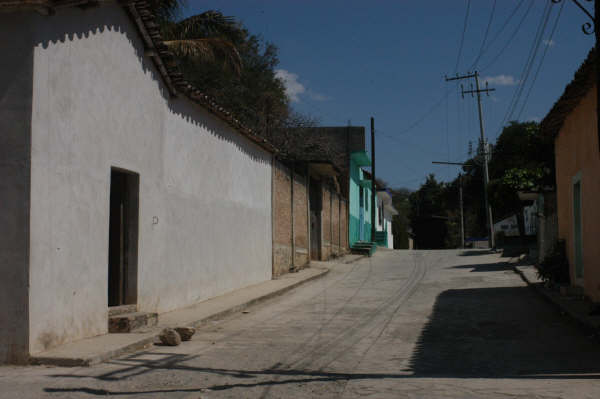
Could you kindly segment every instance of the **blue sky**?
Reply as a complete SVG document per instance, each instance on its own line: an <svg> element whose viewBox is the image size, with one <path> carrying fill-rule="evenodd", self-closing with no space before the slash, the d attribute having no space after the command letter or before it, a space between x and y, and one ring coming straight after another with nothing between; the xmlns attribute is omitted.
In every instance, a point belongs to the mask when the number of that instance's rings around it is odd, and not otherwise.
<svg viewBox="0 0 600 399"><path fill-rule="evenodd" d="M462 50L460 46L468 0L409 1L299 0L188 0L187 15L215 9L240 20L252 32L277 45L280 51L279 74L286 82L293 107L298 111L318 118L322 126L357 125L369 129L371 115L376 119L377 174L393 187L418 188L428 174L433 172L441 180L449 181L457 175L458 167L431 165L432 161L463 161L467 156L469 140L476 145L479 135L476 99L468 95L462 100L457 82L446 83L443 76L477 69L496 91L483 98L484 123L487 138L494 143L515 93L519 93L520 82L525 82L511 119L541 120L557 100L594 43L594 37L583 35L581 26L588 18L569 0L546 7L548 0L504 0L471 0ZM537 52L527 75L525 66L538 41ZM470 69L480 52L485 37L484 50L474 68ZM473 80L462 82L468 90ZM590 11L594 5L583 1Z"/></svg>

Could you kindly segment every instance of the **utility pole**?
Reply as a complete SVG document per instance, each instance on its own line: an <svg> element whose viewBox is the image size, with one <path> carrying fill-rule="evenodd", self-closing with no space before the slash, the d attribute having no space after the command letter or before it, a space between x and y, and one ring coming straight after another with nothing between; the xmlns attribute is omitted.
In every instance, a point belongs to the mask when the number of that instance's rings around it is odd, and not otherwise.
<svg viewBox="0 0 600 399"><path fill-rule="evenodd" d="M465 239L464 222L463 201L463 192L462 177L462 173L460 173L459 176L459 196L460 210L461 232L461 248L465 249L464 248Z"/></svg>
<svg viewBox="0 0 600 399"><path fill-rule="evenodd" d="M464 220L464 215L463 194L462 173L459 173L459 202L460 212L461 234L461 248L464 248L465 239ZM431 162L434 164L459 165L462 166L468 165L466 163L450 162L436 161Z"/></svg>
<svg viewBox="0 0 600 399"><path fill-rule="evenodd" d="M488 240L490 248L495 248L495 243L492 210L489 204L488 193L489 176L488 163L488 148L485 139L483 120L481 101L481 93L485 92L487 95L491 91L496 91L492 88L488 88L487 81L485 89L480 89L479 79L479 75L476 70L474 73L461 76L457 75L451 78L446 77L446 81L460 80L464 79L475 78L476 89L467 90L465 91L461 84L462 95L464 99L464 94L477 94L480 131L480 138L483 150L484 160L484 198L486 214L486 218L489 231L489 240Z"/></svg>
<svg viewBox="0 0 600 399"><path fill-rule="evenodd" d="M376 196L375 173L375 138L374 119L375 118L371 117L371 142L372 164L372 170L371 197L371 242L375 242L375 233L376 229L375 222L376 224L375 213Z"/></svg>

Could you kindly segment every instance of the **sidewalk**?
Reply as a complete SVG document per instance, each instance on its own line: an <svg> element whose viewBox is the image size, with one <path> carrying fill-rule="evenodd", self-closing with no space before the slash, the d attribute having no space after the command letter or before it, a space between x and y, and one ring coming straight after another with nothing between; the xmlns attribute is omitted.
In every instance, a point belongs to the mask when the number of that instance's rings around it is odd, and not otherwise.
<svg viewBox="0 0 600 399"><path fill-rule="evenodd" d="M210 299L188 307L159 315L158 325L140 332L108 334L76 341L32 356L29 361L33 364L41 364L70 367L95 365L128 352L140 350L150 346L158 340L158 335L164 327L185 326L199 327L207 321L217 319L242 310L252 305L284 293L304 283L323 276L329 272L327 265L334 263L351 263L361 258L354 255L349 255L330 262L311 262L311 267L292 273L287 274L275 280L270 280L234 291L230 293Z"/></svg>
<svg viewBox="0 0 600 399"><path fill-rule="evenodd" d="M543 281L537 276L537 272L535 266L527 264L525 257L519 257L513 264L513 269L529 286L533 288L547 300L553 304L561 311L583 327L592 334L600 338L600 315L589 315L590 307L590 303L586 301L580 296L573 296L563 295L558 291L546 288Z"/></svg>

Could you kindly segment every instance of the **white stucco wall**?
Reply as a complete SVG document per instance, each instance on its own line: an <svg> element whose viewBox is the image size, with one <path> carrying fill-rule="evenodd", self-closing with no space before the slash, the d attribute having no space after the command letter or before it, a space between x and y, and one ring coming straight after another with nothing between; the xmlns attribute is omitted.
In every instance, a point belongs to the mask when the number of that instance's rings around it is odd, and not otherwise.
<svg viewBox="0 0 600 399"><path fill-rule="evenodd" d="M384 209L384 214L385 222L387 230L387 247L391 249L395 248L394 247L393 235L392 230L392 221L393 215L388 211Z"/></svg>
<svg viewBox="0 0 600 399"><path fill-rule="evenodd" d="M31 167L30 299L30 351L34 353L68 341L107 332L108 248L110 173L112 165L140 174L138 277L138 304L141 311L165 312L271 278L271 155L198 106L182 98L170 100L150 60L143 57L143 46L131 21L118 5L84 10L68 9L48 18L32 14L21 16L23 24L35 24Z"/></svg>

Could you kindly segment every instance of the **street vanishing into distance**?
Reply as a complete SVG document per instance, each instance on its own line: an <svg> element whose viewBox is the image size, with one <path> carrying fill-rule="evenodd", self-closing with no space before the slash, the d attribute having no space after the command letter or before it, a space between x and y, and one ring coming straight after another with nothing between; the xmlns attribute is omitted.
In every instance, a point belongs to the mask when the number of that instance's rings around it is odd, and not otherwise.
<svg viewBox="0 0 600 399"><path fill-rule="evenodd" d="M90 398L107 396L125 398L419 398L600 398L600 344L529 288L513 270L508 257L485 250L458 250L404 251L379 250L374 256L351 263L329 263L330 273L292 291L200 328L189 343L176 347L157 346L88 368L34 367L3 366L0 376L0 398Z"/></svg>

